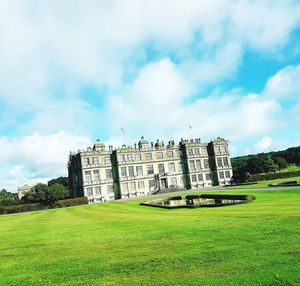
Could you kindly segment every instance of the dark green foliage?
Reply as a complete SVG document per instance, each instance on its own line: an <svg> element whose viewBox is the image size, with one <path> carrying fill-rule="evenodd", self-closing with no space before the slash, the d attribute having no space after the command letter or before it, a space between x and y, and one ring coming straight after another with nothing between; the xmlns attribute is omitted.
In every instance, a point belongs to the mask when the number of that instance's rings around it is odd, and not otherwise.
<svg viewBox="0 0 300 286"><path fill-rule="evenodd" d="M9 205L14 205L19 203L19 200L17 194L15 193L8 192L7 190L3 189L0 192L0 205L6 206Z"/></svg>
<svg viewBox="0 0 300 286"><path fill-rule="evenodd" d="M32 190L25 194L23 198L22 199L23 202L28 203L40 203L44 205L48 205L53 204L56 200L67 198L69 195L69 191L62 185L58 183L55 183L49 187L45 184L39 183L34 186Z"/></svg>
<svg viewBox="0 0 300 286"><path fill-rule="evenodd" d="M286 168L288 165L287 161L282 157L276 156L278 157L272 157L272 158L274 162L278 167L280 170Z"/></svg>
<svg viewBox="0 0 300 286"><path fill-rule="evenodd" d="M8 214L24 212L41 210L44 209L48 208L37 203L33 203L31 204L23 204L4 206L0 206L0 214Z"/></svg>
<svg viewBox="0 0 300 286"><path fill-rule="evenodd" d="M300 146L298 147L288 148L287 150L281 151L276 152L262 153L255 155L251 155L233 158L232 157L232 162L233 172L236 174L240 174L246 171L250 172L251 174L270 173L286 168L290 164L296 164L300 165Z"/></svg>
<svg viewBox="0 0 300 286"><path fill-rule="evenodd" d="M277 167L279 166L275 165L275 164L271 157L252 157L254 158L250 158L247 163L247 171L251 173L251 174L266 173L274 172L280 169Z"/></svg>
<svg viewBox="0 0 300 286"><path fill-rule="evenodd" d="M68 177L58 177L58 178L50 180L49 182L48 180L48 187L50 187L56 183L58 183L64 186L64 187L68 189L69 187L69 181Z"/></svg>
<svg viewBox="0 0 300 286"><path fill-rule="evenodd" d="M261 174L257 174L251 175L251 181L259 181L272 180L276 179L289 178L296 177L300 176L300 171L293 171L289 172L281 172L275 173Z"/></svg>
<svg viewBox="0 0 300 286"><path fill-rule="evenodd" d="M21 200L25 203L35 203L42 202L46 200L46 192L48 188L49 187L45 184L41 183L37 183L32 189L23 196Z"/></svg>
<svg viewBox="0 0 300 286"><path fill-rule="evenodd" d="M36 203L44 200L44 194L39 191L39 193L37 193L37 192L33 187L33 189L26 193L21 199L22 202L25 203Z"/></svg>
<svg viewBox="0 0 300 286"><path fill-rule="evenodd" d="M54 202L61 199L67 198L69 195L69 191L62 185L58 183L55 183L52 185L46 190L45 195L45 199L46 203L49 203Z"/></svg>
<svg viewBox="0 0 300 286"><path fill-rule="evenodd" d="M5 206L18 204L19 202L19 201L12 198L5 198L0 200L0 205Z"/></svg>
<svg viewBox="0 0 300 286"><path fill-rule="evenodd" d="M55 204L56 207L65 207L81 205L88 204L88 201L86 197L81 197L79 198L75 198L60 200L58 200Z"/></svg>
<svg viewBox="0 0 300 286"><path fill-rule="evenodd" d="M34 187L33 187L35 191L39 193L40 192L45 192L47 190L48 186L47 184L40 183L36 183L38 184L34 185Z"/></svg>
<svg viewBox="0 0 300 286"><path fill-rule="evenodd" d="M231 186L232 184L236 184L249 183L247 182L251 181L251 176L249 172L248 172L245 171L240 174L233 174L232 178L231 179Z"/></svg>

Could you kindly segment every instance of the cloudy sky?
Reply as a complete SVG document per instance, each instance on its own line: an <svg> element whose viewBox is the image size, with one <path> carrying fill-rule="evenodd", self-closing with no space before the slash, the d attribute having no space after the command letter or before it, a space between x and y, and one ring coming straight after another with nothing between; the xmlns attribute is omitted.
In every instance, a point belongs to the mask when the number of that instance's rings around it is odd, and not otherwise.
<svg viewBox="0 0 300 286"><path fill-rule="evenodd" d="M159 138L164 140L196 137L206 141L218 136L230 139L232 156L274 150L300 145L300 2L296 0L244 1L158 0L78 1L72 0L26 1L0 0L0 187L15 191L18 184L44 182L51 178L67 174L66 167L69 151L85 148L99 138L106 143L117 145L122 143L133 144L142 135L153 141Z"/></svg>

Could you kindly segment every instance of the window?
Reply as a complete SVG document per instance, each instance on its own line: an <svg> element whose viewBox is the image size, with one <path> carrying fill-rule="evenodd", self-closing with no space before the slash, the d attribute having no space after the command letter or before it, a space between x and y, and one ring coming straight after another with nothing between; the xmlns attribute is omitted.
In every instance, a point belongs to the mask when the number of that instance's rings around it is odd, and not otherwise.
<svg viewBox="0 0 300 286"><path fill-rule="evenodd" d="M141 161L141 154L136 154L134 155L135 161Z"/></svg>
<svg viewBox="0 0 300 286"><path fill-rule="evenodd" d="M201 148L201 151L202 155L207 155L207 149L205 148Z"/></svg>
<svg viewBox="0 0 300 286"><path fill-rule="evenodd" d="M171 185L176 186L177 184L177 178L175 177L171 177Z"/></svg>
<svg viewBox="0 0 300 286"><path fill-rule="evenodd" d="M129 166L128 169L128 173L129 177L134 177L134 167L133 166Z"/></svg>
<svg viewBox="0 0 300 286"><path fill-rule="evenodd" d="M113 193L113 185L108 185L107 188L107 193Z"/></svg>
<svg viewBox="0 0 300 286"><path fill-rule="evenodd" d="M191 160L193 161L189 161L190 169L192 171L196 170L195 169L195 161Z"/></svg>
<svg viewBox="0 0 300 286"><path fill-rule="evenodd" d="M127 161L132 161L132 154L127 154Z"/></svg>
<svg viewBox="0 0 300 286"><path fill-rule="evenodd" d="M90 158L84 158L83 161L83 165L90 165Z"/></svg>
<svg viewBox="0 0 300 286"><path fill-rule="evenodd" d="M98 158L97 157L94 157L93 156L92 161L94 165L98 165Z"/></svg>
<svg viewBox="0 0 300 286"><path fill-rule="evenodd" d="M121 162L125 161L125 156L121 154L119 155L118 156L118 161Z"/></svg>
<svg viewBox="0 0 300 286"><path fill-rule="evenodd" d="M200 156L200 149L199 148L195 148L194 151L195 156Z"/></svg>
<svg viewBox="0 0 300 286"><path fill-rule="evenodd" d="M150 161L148 160L152 160L152 154L150 153L145 153L145 160Z"/></svg>
<svg viewBox="0 0 300 286"><path fill-rule="evenodd" d="M122 167L120 168L121 172L121 177L127 177L126 167Z"/></svg>
<svg viewBox="0 0 300 286"><path fill-rule="evenodd" d="M88 188L86 189L87 191L87 196L93 196L93 193L92 188Z"/></svg>
<svg viewBox="0 0 300 286"><path fill-rule="evenodd" d="M105 164L107 165L111 163L110 160L110 156L105 156Z"/></svg>
<svg viewBox="0 0 300 286"><path fill-rule="evenodd" d="M173 151L167 151L167 157L169 158L173 158L174 156Z"/></svg>
<svg viewBox="0 0 300 286"><path fill-rule="evenodd" d="M220 179L224 179L224 172L219 172L219 177Z"/></svg>
<svg viewBox="0 0 300 286"><path fill-rule="evenodd" d="M201 168L201 160L196 160L196 167L199 171Z"/></svg>
<svg viewBox="0 0 300 286"><path fill-rule="evenodd" d="M148 165L146 166L147 170L147 174L149 175L154 174L154 171L152 163L151 165Z"/></svg>
<svg viewBox="0 0 300 286"><path fill-rule="evenodd" d="M136 172L137 176L143 176L143 171L142 166L136 166Z"/></svg>
<svg viewBox="0 0 300 286"><path fill-rule="evenodd" d="M216 153L220 153L220 147L219 146L215 146L214 148Z"/></svg>
<svg viewBox="0 0 300 286"><path fill-rule="evenodd" d="M202 174L198 174L198 181L203 181L203 175Z"/></svg>
<svg viewBox="0 0 300 286"><path fill-rule="evenodd" d="M223 166L222 162L222 158L217 158L217 165L218 167L222 167Z"/></svg>
<svg viewBox="0 0 300 286"><path fill-rule="evenodd" d="M93 173L94 180L95 182L99 182L100 181L100 177L99 170L94 170Z"/></svg>
<svg viewBox="0 0 300 286"><path fill-rule="evenodd" d="M158 164L158 170L159 174L164 174L165 172L164 164Z"/></svg>
<svg viewBox="0 0 300 286"><path fill-rule="evenodd" d="M229 164L228 157L223 157L224 166L229 166Z"/></svg>
<svg viewBox="0 0 300 286"><path fill-rule="evenodd" d="M144 181L139 181L138 184L138 189L140 189L140 190L145 188L144 185Z"/></svg>
<svg viewBox="0 0 300 286"><path fill-rule="evenodd" d="M210 173L207 173L205 174L206 180L211 180L211 178Z"/></svg>
<svg viewBox="0 0 300 286"><path fill-rule="evenodd" d="M101 190L100 186L96 186L98 187L95 187L95 196L100 196L101 194Z"/></svg>
<svg viewBox="0 0 300 286"><path fill-rule="evenodd" d="M156 158L159 159L163 159L163 152L157 152L156 154Z"/></svg>
<svg viewBox="0 0 300 286"><path fill-rule="evenodd" d="M123 183L121 184L122 188L122 192L128 192L128 183Z"/></svg>
<svg viewBox="0 0 300 286"><path fill-rule="evenodd" d="M195 174L191 176L192 180L192 182L197 182L197 176Z"/></svg>
<svg viewBox="0 0 300 286"><path fill-rule="evenodd" d="M230 171L225 171L225 174L226 178L230 178Z"/></svg>
<svg viewBox="0 0 300 286"><path fill-rule="evenodd" d="M156 186L155 180L149 180L149 189L157 187Z"/></svg>
<svg viewBox="0 0 300 286"><path fill-rule="evenodd" d="M175 171L175 163L169 163L168 165L168 169L170 173L174 173Z"/></svg>
<svg viewBox="0 0 300 286"><path fill-rule="evenodd" d="M226 153L227 151L226 146L221 146L220 148L222 149L220 149L222 153Z"/></svg>
<svg viewBox="0 0 300 286"><path fill-rule="evenodd" d="M203 163L204 161L204 168L209 168L209 163L207 159L204 159Z"/></svg>
<svg viewBox="0 0 300 286"><path fill-rule="evenodd" d="M106 171L106 179L111 179L112 177L112 169L108 169L104 170Z"/></svg>
<svg viewBox="0 0 300 286"><path fill-rule="evenodd" d="M85 180L87 183L91 183L91 171L85 171Z"/></svg>
<svg viewBox="0 0 300 286"><path fill-rule="evenodd" d="M135 182L131 182L129 183L130 191L136 191L136 187Z"/></svg>
<svg viewBox="0 0 300 286"><path fill-rule="evenodd" d="M193 149L188 149L188 156L193 156Z"/></svg>

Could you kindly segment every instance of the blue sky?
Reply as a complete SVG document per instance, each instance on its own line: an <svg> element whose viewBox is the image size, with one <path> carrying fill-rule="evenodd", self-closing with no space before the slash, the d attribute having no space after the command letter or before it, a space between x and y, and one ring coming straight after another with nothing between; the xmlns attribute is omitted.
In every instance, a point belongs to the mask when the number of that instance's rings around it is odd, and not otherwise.
<svg viewBox="0 0 300 286"><path fill-rule="evenodd" d="M99 138L105 143L119 146L124 143L133 145L142 134L153 141L159 138L163 140L198 137L206 141L218 136L228 138L231 143L231 152L233 156L281 149L300 145L300 1L224 1L220 0L204 1L188 0L142 1L136 0L120 1L38 1L4 1L0 4L0 187L16 191L18 184L44 182L51 178L67 174L66 166L69 152L85 148Z"/></svg>

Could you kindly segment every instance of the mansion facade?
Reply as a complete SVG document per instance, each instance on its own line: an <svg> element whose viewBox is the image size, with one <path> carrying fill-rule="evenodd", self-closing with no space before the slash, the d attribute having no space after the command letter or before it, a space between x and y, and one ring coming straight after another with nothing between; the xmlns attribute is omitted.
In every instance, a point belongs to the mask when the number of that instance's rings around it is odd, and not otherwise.
<svg viewBox="0 0 300 286"><path fill-rule="evenodd" d="M173 140L169 141L166 145L158 140L156 143L150 143L141 136L140 141L133 146L128 146L124 145L119 148L107 147L98 140L93 147L89 147L85 150L80 150L75 153L70 153L68 165L68 173L72 197L87 197L89 203L94 203L118 199L142 196L154 193L158 190L166 188L184 188L189 189L220 185L224 185L230 182L232 175L232 171L228 146L228 141L220 137L208 143L202 143L200 139L181 140L177 146Z"/></svg>

